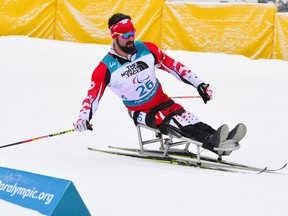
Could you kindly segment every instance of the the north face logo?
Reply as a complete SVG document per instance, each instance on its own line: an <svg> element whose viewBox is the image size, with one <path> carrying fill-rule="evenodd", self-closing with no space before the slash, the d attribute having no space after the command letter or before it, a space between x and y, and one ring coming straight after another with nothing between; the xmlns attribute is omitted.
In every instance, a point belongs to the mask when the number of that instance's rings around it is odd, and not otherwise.
<svg viewBox="0 0 288 216"><path fill-rule="evenodd" d="M126 67L128 69L123 73L120 75L123 77L129 78L129 77L138 73L148 68L148 66L145 62L141 61L138 61L134 63L133 64Z"/></svg>

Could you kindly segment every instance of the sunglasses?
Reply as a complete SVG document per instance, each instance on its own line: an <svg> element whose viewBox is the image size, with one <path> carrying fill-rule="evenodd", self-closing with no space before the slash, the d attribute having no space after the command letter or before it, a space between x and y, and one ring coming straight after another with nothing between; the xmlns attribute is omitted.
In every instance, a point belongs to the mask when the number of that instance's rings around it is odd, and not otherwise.
<svg viewBox="0 0 288 216"><path fill-rule="evenodd" d="M127 39L132 36L133 38L135 35L136 31L134 30L129 32L123 33L113 32L115 33L122 37L122 39Z"/></svg>

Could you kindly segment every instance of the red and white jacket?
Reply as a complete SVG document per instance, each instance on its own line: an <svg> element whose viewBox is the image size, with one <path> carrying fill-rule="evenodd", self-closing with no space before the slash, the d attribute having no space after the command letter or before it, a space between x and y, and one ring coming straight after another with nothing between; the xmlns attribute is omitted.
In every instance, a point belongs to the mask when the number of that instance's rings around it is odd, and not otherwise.
<svg viewBox="0 0 288 216"><path fill-rule="evenodd" d="M87 95L82 104L79 116L89 121L91 120L98 107L101 98L107 86L117 95L118 95L128 109L132 111L139 111L148 112L156 106L171 99L163 92L161 85L156 77L155 68L161 69L170 73L178 79L197 88L203 81L197 77L198 76L181 63L173 59L167 55L155 44L147 42L135 41L135 44L137 52L129 57L129 59L120 56L111 48L110 52L104 57L95 69L92 75L91 81L91 85L88 91Z"/></svg>

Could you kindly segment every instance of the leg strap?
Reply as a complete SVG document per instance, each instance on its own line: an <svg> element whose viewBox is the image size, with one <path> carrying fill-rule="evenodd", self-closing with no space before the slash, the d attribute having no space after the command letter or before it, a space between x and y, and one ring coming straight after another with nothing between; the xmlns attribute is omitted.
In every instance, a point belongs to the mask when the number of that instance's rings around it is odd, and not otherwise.
<svg viewBox="0 0 288 216"><path fill-rule="evenodd" d="M181 115L184 111L185 112L184 108L180 105L176 104L173 100L169 100L157 106L152 109L147 113L146 112L145 123L146 125L153 128L157 128L161 127L160 131L162 132L161 130L165 131L165 128L174 115L179 114ZM138 118L141 111L135 111L132 117L131 111L128 110L129 114L133 119L135 125L137 126L138 124ZM157 124L155 116L156 116L158 112L162 111L163 116L165 116L162 122Z"/></svg>

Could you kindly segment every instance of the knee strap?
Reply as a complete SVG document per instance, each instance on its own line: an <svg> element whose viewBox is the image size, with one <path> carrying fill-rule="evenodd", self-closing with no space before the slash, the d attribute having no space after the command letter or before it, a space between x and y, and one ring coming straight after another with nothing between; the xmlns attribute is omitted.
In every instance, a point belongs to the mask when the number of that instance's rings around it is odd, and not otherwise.
<svg viewBox="0 0 288 216"><path fill-rule="evenodd" d="M161 133L166 134L168 133L167 129L169 126L169 124L170 120L174 117L172 116L179 115L180 115L184 113L185 111L184 109L180 109L178 110L177 110L173 112L166 116L161 124L160 123L159 129Z"/></svg>

